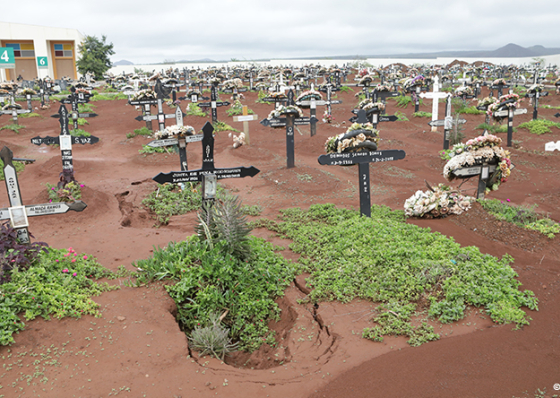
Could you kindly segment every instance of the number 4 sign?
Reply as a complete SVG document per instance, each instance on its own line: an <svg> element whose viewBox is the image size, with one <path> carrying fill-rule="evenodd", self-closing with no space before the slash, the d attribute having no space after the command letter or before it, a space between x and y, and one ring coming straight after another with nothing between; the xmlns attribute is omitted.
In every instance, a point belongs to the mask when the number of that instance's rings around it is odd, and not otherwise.
<svg viewBox="0 0 560 398"><path fill-rule="evenodd" d="M13 48L0 47L0 69L10 69L15 68L15 60Z"/></svg>
<svg viewBox="0 0 560 398"><path fill-rule="evenodd" d="M39 69L47 69L48 67L48 59L45 55L45 57L37 57L37 65Z"/></svg>

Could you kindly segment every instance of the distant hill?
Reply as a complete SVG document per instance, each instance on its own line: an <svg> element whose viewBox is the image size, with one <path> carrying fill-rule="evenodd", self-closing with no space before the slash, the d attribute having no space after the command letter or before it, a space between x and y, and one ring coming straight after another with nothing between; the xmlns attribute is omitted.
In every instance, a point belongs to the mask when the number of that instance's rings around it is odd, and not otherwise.
<svg viewBox="0 0 560 398"><path fill-rule="evenodd" d="M525 48L515 44L511 43L498 49L490 51L482 51L478 50L468 51L447 51L427 53L390 54L388 55L343 56L325 57L301 58L302 59L322 59L327 58L331 59L380 58L422 58L453 57L484 58L537 57L560 54L560 48L546 48L540 45Z"/></svg>
<svg viewBox="0 0 560 398"><path fill-rule="evenodd" d="M134 65L135 64L127 60L121 60L119 61L115 62L114 61L113 66L115 66L132 65Z"/></svg>
<svg viewBox="0 0 560 398"><path fill-rule="evenodd" d="M195 60L182 60L175 62L178 63L205 63L220 62L207 58L203 58L205 59Z"/></svg>

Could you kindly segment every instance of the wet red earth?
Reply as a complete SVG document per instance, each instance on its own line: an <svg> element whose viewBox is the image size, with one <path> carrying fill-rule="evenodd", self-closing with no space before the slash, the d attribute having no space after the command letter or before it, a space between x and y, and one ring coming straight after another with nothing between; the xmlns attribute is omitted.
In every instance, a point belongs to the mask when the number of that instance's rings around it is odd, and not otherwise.
<svg viewBox="0 0 560 398"><path fill-rule="evenodd" d="M236 353L225 362L189 351L187 338L175 321L175 305L159 283L137 288L127 287L124 279L115 281L121 288L95 298L102 308L102 318L27 321L25 330L15 336L16 344L0 348L4 368L0 369L0 396L11 397L192 397L196 396L249 397L497 397L530 396L539 388L552 395L554 383L560 383L560 268L558 240L497 221L477 204L467 213L436 220L408 219L412 223L447 235L463 245L473 245L494 256L512 255L522 288L534 291L539 300L539 311L529 311L530 325L514 331L512 325L494 325L482 309L471 308L463 321L435 328L442 338L415 348L408 346L405 338L388 337L381 344L360 338L363 327L371 326L373 303L357 300L346 304L323 302L316 309L299 301L309 293L304 275L298 276L278 301L282 310L281 320L270 325L284 342L279 349L264 346L253 354ZM84 184L83 197L87 210L30 219L30 230L37 239L57 248L69 248L95 256L101 264L114 271L121 265L134 271L133 261L149 257L155 247L161 247L195 233L196 213L172 217L168 225L156 228L154 218L140 202L158 186L151 177L180 168L177 153L142 155L137 151L151 139L146 137L126 138L126 134L145 124L134 119L139 113L124 100L95 102L97 116L84 129L101 139L96 145L73 146L75 177ZM222 186L240 196L244 204L262 206L262 217L277 218L280 209L298 206L304 208L315 203L333 203L341 207L359 209L357 167L320 166L318 162L327 138L345 131L357 101L352 92L337 94L344 103L333 106L334 121L330 125L319 121L316 135L311 137L308 125L295 128L295 168L286 168L285 132L249 122L250 144L234 149L226 132L216 134L214 155L216 167L255 166L261 171L253 178L221 180ZM370 165L372 202L402 210L404 201L419 189L426 190L424 179L433 185L445 181L442 174L444 163L437 154L443 146L442 130L433 133L426 118L413 117L413 106L403 109L388 101L387 113L403 112L410 120L381 124L380 149L403 149L406 159ZM538 205L537 210L560 222L560 152L544 152L545 142L560 140L560 130L552 127L552 133L536 136L523 129L515 132L511 158L516 166L508 182L488 196L520 205ZM41 116L19 120L26 127L17 134L9 130L0 130L0 147L8 146L16 156L37 159L18 175L24 205L47 202L46 183L55 184L62 169L59 147L32 146L29 138L59 135L58 121L48 116L58 111L58 103L47 110L34 110ZM255 103L256 93L248 93L243 101L263 120L273 106ZM470 139L482 133L474 128L484 121L484 115L466 115L465 136ZM190 143L187 149L190 169L201 167L201 143ZM44 377L26 380L35 370L30 352L42 354ZM252 233L286 247L290 242L281 240L269 231L258 229ZM199 130L208 118L188 116L184 121ZM560 106L560 98L553 93L541 99L541 105ZM242 123L236 123L219 107L218 119L242 130ZM0 208L9 206L5 186L0 183ZM554 121L555 109L540 109L539 115ZM514 118L514 126L531 119L531 107L528 113ZM298 256L287 249L281 254L295 261ZM462 186L474 195L475 181ZM431 113L431 101L427 101L419 109ZM7 117L1 118L0 125L10 124Z"/></svg>

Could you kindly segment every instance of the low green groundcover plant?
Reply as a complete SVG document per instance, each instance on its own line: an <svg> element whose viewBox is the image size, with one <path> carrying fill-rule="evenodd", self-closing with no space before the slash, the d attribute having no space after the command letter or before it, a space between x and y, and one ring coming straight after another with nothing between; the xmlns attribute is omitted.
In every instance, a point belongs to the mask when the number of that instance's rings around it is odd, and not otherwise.
<svg viewBox="0 0 560 398"><path fill-rule="evenodd" d="M313 302L337 300L345 303L358 298L382 303L377 308L376 326L363 330L364 337L380 340L385 334L400 334L408 336L412 345L439 338L425 320L420 326L413 326L410 321L413 315L421 318L426 316L444 323L456 321L464 317L467 306L483 307L496 323L514 323L519 327L528 324L529 318L520 307L537 310L537 300L531 291L520 291L516 273L509 265L514 259L507 254L501 259L482 253L475 247L462 247L452 239L438 233L406 223L403 211L395 211L383 206L372 206L372 218L362 217L356 211L337 208L332 204L310 206L308 212L297 208L282 211L280 222L262 219L252 225L267 228L278 233L281 237L293 240L290 248L301 256L299 261L304 271L309 273L308 283L313 289L307 298ZM416 303L426 302L426 309Z"/></svg>
<svg viewBox="0 0 560 398"><path fill-rule="evenodd" d="M78 137L90 137L91 135L92 134L82 129L74 129L69 131L70 133L70 135ZM78 119L78 125L80 125L80 119ZM85 121L85 119L81 119L84 121Z"/></svg>
<svg viewBox="0 0 560 398"><path fill-rule="evenodd" d="M495 199L478 200L484 209L498 219L504 221L512 223L520 227L537 231L552 239L556 234L560 233L560 224L547 217L540 216L535 210L538 205L526 206L528 205L517 206Z"/></svg>
<svg viewBox="0 0 560 398"><path fill-rule="evenodd" d="M18 316L22 313L25 320L32 320L39 316L49 320L52 315L56 318L70 317L79 318L83 315L87 314L100 317L99 305L90 298L106 291L118 289L118 286L110 286L107 282L100 283L95 280L104 277L110 277L115 276L110 271L102 267L93 257L75 252L72 248L65 250L49 248L40 251L27 269L23 267L14 267L10 272L10 277L8 281L0 285L0 345L8 345L14 343L13 334L25 328L25 322ZM0 262L5 261L13 254L13 248L4 253L0 253Z"/></svg>
<svg viewBox="0 0 560 398"><path fill-rule="evenodd" d="M134 128L133 133L127 133L126 136L127 139L133 138L136 136L150 136L154 133L146 127L145 126L139 129L135 129Z"/></svg>
<svg viewBox="0 0 560 398"><path fill-rule="evenodd" d="M425 117L430 118L432 117L432 113L428 112L420 111L416 112L415 112L411 115L414 117Z"/></svg>
<svg viewBox="0 0 560 398"><path fill-rule="evenodd" d="M215 134L216 133L222 131L229 131L238 132L240 131L236 129L222 121L218 121L214 124L213 125Z"/></svg>
<svg viewBox="0 0 560 398"><path fill-rule="evenodd" d="M528 122L525 122L519 125L518 128L523 128L529 130L530 133L538 135L546 134L551 132L550 127L560 128L560 123L551 121L546 119L538 119L536 120L532 120Z"/></svg>
<svg viewBox="0 0 560 398"><path fill-rule="evenodd" d="M279 319L280 310L274 300L283 293L292 280L296 272L296 266L273 252L273 245L261 238L249 237L247 241L251 253L244 261L229 253L224 241L213 243L193 235L184 242L170 243L166 248L155 249L152 257L146 260L139 260L134 264L143 270L138 275L138 284L154 280L172 279L175 283L165 287L177 304L178 312L177 318L183 330L190 332L209 324L211 315L227 313L222 322L230 329L230 337L239 343L239 348L250 351L257 349L264 343L272 345L276 344L273 332L268 329L268 322L272 319Z"/></svg>
<svg viewBox="0 0 560 398"><path fill-rule="evenodd" d="M81 190L84 186L84 184L81 184L75 181L71 181L62 187L59 187L58 184L53 185L46 183L50 203L51 202L74 202L81 199Z"/></svg>
<svg viewBox="0 0 560 398"><path fill-rule="evenodd" d="M153 192L141 202L152 211L156 216L157 224L164 225L168 223L171 216L176 215L185 214L190 211L199 209L202 203L202 198L199 183L186 183L183 190L177 184L167 184L159 186L157 190Z"/></svg>
<svg viewBox="0 0 560 398"><path fill-rule="evenodd" d="M23 118L28 118L39 117L41 116L37 113L31 112L29 113L27 113L19 114L18 117Z"/></svg>
<svg viewBox="0 0 560 398"><path fill-rule="evenodd" d="M21 125L15 124L8 124L10 125L6 125L0 128L0 130L11 130L16 133L19 133L20 130L25 128L26 127Z"/></svg>
<svg viewBox="0 0 560 398"><path fill-rule="evenodd" d="M498 124L492 124L492 125L485 123L481 123L475 127L475 129L486 130L491 134L503 133L507 133L508 129L508 127L506 124L502 125ZM518 130L516 128L512 128L512 131L515 132Z"/></svg>

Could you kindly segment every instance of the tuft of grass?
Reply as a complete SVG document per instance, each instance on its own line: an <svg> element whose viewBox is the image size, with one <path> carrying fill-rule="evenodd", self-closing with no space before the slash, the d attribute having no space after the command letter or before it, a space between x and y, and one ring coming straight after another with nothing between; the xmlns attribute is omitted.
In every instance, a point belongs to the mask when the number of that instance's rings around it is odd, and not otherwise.
<svg viewBox="0 0 560 398"><path fill-rule="evenodd" d="M397 117L397 121L409 121L408 117L402 112L398 111L396 111L394 115Z"/></svg>
<svg viewBox="0 0 560 398"><path fill-rule="evenodd" d="M20 130L25 128L25 126L13 124L8 124L10 125L6 125L0 128L0 130L10 130L18 134L20 131Z"/></svg>
<svg viewBox="0 0 560 398"><path fill-rule="evenodd" d="M135 129L134 128L133 133L127 133L126 136L127 139L133 138L136 136L150 136L154 133L146 127L145 126L139 129Z"/></svg>
<svg viewBox="0 0 560 398"><path fill-rule="evenodd" d="M187 108L186 111L186 115L189 116L197 116L204 117L207 115L206 112L202 111L200 107L199 107L197 103L190 103Z"/></svg>
<svg viewBox="0 0 560 398"><path fill-rule="evenodd" d="M15 169L18 174L25 168L25 163L23 162L15 161L11 162L13 163ZM1 158L0 160L0 181L4 180L5 179L4 174L4 164Z"/></svg>
<svg viewBox="0 0 560 398"><path fill-rule="evenodd" d="M341 93L345 93L354 92L354 91L351 87L347 86L341 86L340 85L339 90Z"/></svg>
<svg viewBox="0 0 560 398"><path fill-rule="evenodd" d="M90 133L82 129L73 129L75 130L70 130L70 135L78 137L90 137L91 135ZM79 121L78 124L80 125ZM78 121L80 120L79 118Z"/></svg>
<svg viewBox="0 0 560 398"><path fill-rule="evenodd" d="M526 229L537 231L552 239L556 234L560 233L560 224L548 218L538 214L535 210L537 205L528 206L524 205L520 206L515 206L496 199L483 199L478 201L485 210L499 220L509 222Z"/></svg>
<svg viewBox="0 0 560 398"><path fill-rule="evenodd" d="M142 200L142 204L155 214L157 225L167 225L171 216L185 214L193 210L199 209L202 204L202 200L199 183L186 183L183 191L178 185L172 184L159 185L157 190L149 194L146 198Z"/></svg>
<svg viewBox="0 0 560 398"><path fill-rule="evenodd" d="M40 117L40 114L32 112L28 113L19 114L18 117L23 118L29 118L36 117Z"/></svg>
<svg viewBox="0 0 560 398"><path fill-rule="evenodd" d="M240 131L227 124L224 122L218 121L214 124L213 125L215 134L216 133L222 131L229 131L238 132Z"/></svg>
<svg viewBox="0 0 560 398"><path fill-rule="evenodd" d="M492 134L503 133L507 133L508 129L508 125L492 125L484 123L481 123L474 128L476 129L487 130L488 132ZM515 128L513 128L513 132L515 132L518 130Z"/></svg>
<svg viewBox="0 0 560 398"><path fill-rule="evenodd" d="M551 132L550 127L560 128L560 123L552 121L542 118L536 120L532 120L528 122L524 122L517 127L527 129L530 133L538 135L546 134Z"/></svg>
<svg viewBox="0 0 560 398"><path fill-rule="evenodd" d="M430 118L432 117L432 113L428 112L420 111L416 112L415 112L411 115L414 117L423 117Z"/></svg>

